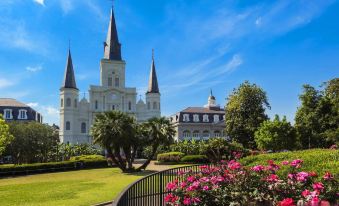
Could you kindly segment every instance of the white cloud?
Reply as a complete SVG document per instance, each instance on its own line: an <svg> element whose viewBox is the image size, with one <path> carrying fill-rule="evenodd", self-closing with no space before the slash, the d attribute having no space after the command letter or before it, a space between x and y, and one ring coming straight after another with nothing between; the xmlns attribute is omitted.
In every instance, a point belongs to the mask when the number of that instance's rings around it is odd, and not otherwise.
<svg viewBox="0 0 339 206"><path fill-rule="evenodd" d="M43 5L41 6L45 6L44 1L45 0L32 0L38 4Z"/></svg>
<svg viewBox="0 0 339 206"><path fill-rule="evenodd" d="M50 124L59 124L59 109L53 106L49 105L41 105L37 102L30 102L32 103L27 103L27 105L33 108L38 112L42 114L44 122Z"/></svg>
<svg viewBox="0 0 339 206"><path fill-rule="evenodd" d="M37 72L41 70L42 70L42 66L34 66L36 67L27 66L26 69L27 71L32 72Z"/></svg>
<svg viewBox="0 0 339 206"><path fill-rule="evenodd" d="M65 14L69 13L72 9L73 11L74 6L71 0L60 0L60 4L62 9Z"/></svg>
<svg viewBox="0 0 339 206"><path fill-rule="evenodd" d="M38 106L38 103L34 102L30 103L27 103L28 106L34 108Z"/></svg>
<svg viewBox="0 0 339 206"><path fill-rule="evenodd" d="M262 18L260 17L258 17L255 22L256 27L257 26L260 26L262 23Z"/></svg>
<svg viewBox="0 0 339 206"><path fill-rule="evenodd" d="M8 87L14 85L14 82L12 81L6 80L8 79L0 78L0 89Z"/></svg>

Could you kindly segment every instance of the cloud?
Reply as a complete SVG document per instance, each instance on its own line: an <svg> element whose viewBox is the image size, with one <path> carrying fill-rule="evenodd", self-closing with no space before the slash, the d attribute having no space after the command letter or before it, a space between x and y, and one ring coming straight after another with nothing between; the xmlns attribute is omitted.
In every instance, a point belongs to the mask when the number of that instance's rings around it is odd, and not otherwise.
<svg viewBox="0 0 339 206"><path fill-rule="evenodd" d="M41 70L42 70L42 66L34 66L36 67L27 66L26 69L27 71L32 72L37 72Z"/></svg>
<svg viewBox="0 0 339 206"><path fill-rule="evenodd" d="M33 103L27 103L28 106L34 108L32 107L37 107L38 105L39 104L35 102Z"/></svg>
<svg viewBox="0 0 339 206"><path fill-rule="evenodd" d="M42 114L44 122L50 124L59 124L59 109L53 106L49 105L42 105L37 102L30 102L32 103L27 103L27 105L33 108L38 112Z"/></svg>
<svg viewBox="0 0 339 206"><path fill-rule="evenodd" d="M44 1L45 0L33 0L34 2L43 6L45 6Z"/></svg>
<svg viewBox="0 0 339 206"><path fill-rule="evenodd" d="M1 89L12 86L15 84L13 81L10 81L6 79L2 78L0 78L0 89Z"/></svg>
<svg viewBox="0 0 339 206"><path fill-rule="evenodd" d="M69 13L72 9L73 11L74 6L71 0L60 0L60 5L62 9L65 14Z"/></svg>
<svg viewBox="0 0 339 206"><path fill-rule="evenodd" d="M260 26L262 23L262 18L260 17L258 17L255 22L256 27L257 26Z"/></svg>

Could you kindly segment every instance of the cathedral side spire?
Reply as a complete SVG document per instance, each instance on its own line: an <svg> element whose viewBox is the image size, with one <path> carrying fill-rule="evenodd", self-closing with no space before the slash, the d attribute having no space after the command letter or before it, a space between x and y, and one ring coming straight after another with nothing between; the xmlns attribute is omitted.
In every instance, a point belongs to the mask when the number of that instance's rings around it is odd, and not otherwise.
<svg viewBox="0 0 339 206"><path fill-rule="evenodd" d="M114 60L122 60L121 55L121 44L119 43L118 36L115 19L113 7L112 6L110 20L107 36L106 42L105 40L104 45L104 57L105 59Z"/></svg>
<svg viewBox="0 0 339 206"><path fill-rule="evenodd" d="M66 65L65 71L63 85L62 83L62 88L70 88L77 89L75 78L73 66L71 54L70 48L68 51L68 55Z"/></svg>
<svg viewBox="0 0 339 206"><path fill-rule="evenodd" d="M149 79L149 81L147 93L159 93L159 90L157 78L155 66L154 55L154 50L152 50L152 61L150 74Z"/></svg>

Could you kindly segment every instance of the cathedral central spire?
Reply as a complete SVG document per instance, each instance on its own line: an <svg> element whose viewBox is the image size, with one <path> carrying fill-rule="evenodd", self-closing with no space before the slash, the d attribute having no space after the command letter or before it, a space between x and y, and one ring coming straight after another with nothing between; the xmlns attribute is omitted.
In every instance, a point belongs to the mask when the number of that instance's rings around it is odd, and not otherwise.
<svg viewBox="0 0 339 206"><path fill-rule="evenodd" d="M118 36L115 19L113 7L112 6L110 20L107 36L106 42L105 40L104 45L104 57L105 59L114 60L122 60L121 55L121 44L119 43Z"/></svg>

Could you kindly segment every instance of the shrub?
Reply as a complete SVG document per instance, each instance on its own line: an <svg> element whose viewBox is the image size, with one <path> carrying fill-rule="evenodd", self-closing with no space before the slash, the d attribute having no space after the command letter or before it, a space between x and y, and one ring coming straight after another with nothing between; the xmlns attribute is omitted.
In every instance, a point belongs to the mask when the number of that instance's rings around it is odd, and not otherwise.
<svg viewBox="0 0 339 206"><path fill-rule="evenodd" d="M302 170L303 160L296 159L290 162L285 161L281 164L275 163L272 159L263 165L256 165L250 168L244 167L238 162L234 160L224 161L214 166L200 166L200 172L190 170L178 172L179 177L167 184L166 189L168 193L165 197L166 205L172 206L181 205L190 205L213 206L218 205L223 206L234 205L266 205L293 206L298 205L302 206L319 205L329 205L329 202L336 204L339 185L335 175L329 172L318 174L321 178L317 180L314 172ZM282 168L288 169L288 175L281 176L275 173Z"/></svg>
<svg viewBox="0 0 339 206"><path fill-rule="evenodd" d="M180 152L170 152L166 153L158 154L157 159L160 162L179 162L181 159L185 154Z"/></svg>
<svg viewBox="0 0 339 206"><path fill-rule="evenodd" d="M80 156L74 156L69 159L72 161L83 161L90 160L88 161L95 160L99 160L97 161L106 160L104 156L100 155L82 155Z"/></svg>
<svg viewBox="0 0 339 206"><path fill-rule="evenodd" d="M209 161L206 155L187 155L183 157L182 157L180 161L182 162L193 163L205 163L209 162Z"/></svg>

